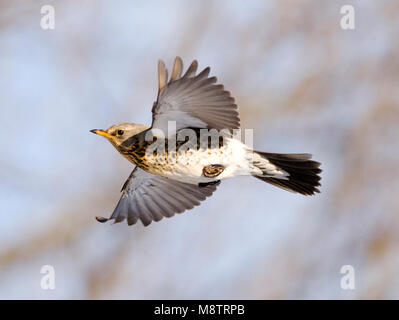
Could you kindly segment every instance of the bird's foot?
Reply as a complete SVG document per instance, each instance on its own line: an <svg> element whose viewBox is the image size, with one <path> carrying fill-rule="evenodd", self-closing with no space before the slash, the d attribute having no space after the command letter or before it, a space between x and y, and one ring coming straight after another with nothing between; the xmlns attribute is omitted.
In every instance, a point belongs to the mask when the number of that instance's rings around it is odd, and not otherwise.
<svg viewBox="0 0 399 320"><path fill-rule="evenodd" d="M205 177L212 178L219 176L224 170L226 168L222 165L216 164L213 164L203 167L203 174Z"/></svg>

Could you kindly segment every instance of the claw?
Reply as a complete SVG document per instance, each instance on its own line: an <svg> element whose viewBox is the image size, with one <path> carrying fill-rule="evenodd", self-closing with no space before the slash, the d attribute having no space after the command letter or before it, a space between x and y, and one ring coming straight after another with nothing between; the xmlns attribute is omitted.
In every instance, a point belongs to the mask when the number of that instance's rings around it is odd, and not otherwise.
<svg viewBox="0 0 399 320"><path fill-rule="evenodd" d="M213 178L218 176L223 172L225 168L223 165L215 164L210 164L212 165L205 166L203 169L203 175L206 177Z"/></svg>

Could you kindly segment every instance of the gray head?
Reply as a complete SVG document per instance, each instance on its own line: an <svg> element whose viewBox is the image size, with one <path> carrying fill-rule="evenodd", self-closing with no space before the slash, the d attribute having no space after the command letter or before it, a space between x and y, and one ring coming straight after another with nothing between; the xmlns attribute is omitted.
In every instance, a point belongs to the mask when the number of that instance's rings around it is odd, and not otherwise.
<svg viewBox="0 0 399 320"><path fill-rule="evenodd" d="M119 145L129 138L149 128L149 126L139 124L129 123L121 123L112 126L105 130L97 129L89 130L93 133L103 136L115 146L118 150Z"/></svg>

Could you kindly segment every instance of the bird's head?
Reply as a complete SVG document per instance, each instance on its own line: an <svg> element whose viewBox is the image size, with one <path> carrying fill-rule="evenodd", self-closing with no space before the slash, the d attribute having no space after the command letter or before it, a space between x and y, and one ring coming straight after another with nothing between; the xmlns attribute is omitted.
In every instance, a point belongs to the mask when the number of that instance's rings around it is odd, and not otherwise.
<svg viewBox="0 0 399 320"><path fill-rule="evenodd" d="M149 126L139 124L129 123L121 123L112 126L105 130L97 129L89 130L93 133L100 135L104 137L114 145L114 147L118 149L118 148L124 141L137 134L149 128Z"/></svg>

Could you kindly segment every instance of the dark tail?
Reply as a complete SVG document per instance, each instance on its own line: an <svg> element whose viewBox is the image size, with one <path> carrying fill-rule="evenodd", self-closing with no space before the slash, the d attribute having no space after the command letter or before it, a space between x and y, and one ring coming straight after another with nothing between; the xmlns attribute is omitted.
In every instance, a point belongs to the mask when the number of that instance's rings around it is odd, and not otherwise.
<svg viewBox="0 0 399 320"><path fill-rule="evenodd" d="M320 192L317 187L321 185L320 182L321 178L319 175L322 171L319 167L321 163L311 160L311 154L285 154L269 153L254 151L263 158L267 159L271 163L288 173L288 176L280 178L276 176L270 177L259 176L255 175L255 177L266 182L289 191L299 193L305 195L313 195Z"/></svg>

